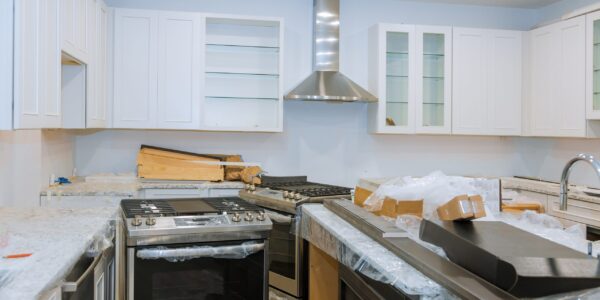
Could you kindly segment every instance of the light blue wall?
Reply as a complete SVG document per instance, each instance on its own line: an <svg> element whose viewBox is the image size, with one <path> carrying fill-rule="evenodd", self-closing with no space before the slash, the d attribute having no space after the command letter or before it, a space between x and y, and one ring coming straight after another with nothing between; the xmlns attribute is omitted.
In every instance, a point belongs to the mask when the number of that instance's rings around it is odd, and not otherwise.
<svg viewBox="0 0 600 300"><path fill-rule="evenodd" d="M584 140L569 140L487 137L372 135L367 132L366 104L334 104L303 102L286 102L284 113L284 133L278 134L107 130L82 134L76 138L76 164L79 174L134 171L136 153L142 143L204 153L241 153L247 161L262 162L265 169L273 175L291 175L304 174L315 180L351 186L361 177L374 177L406 175L423 175L434 170L441 170L450 174L498 176L523 175L541 176L556 179L559 175L559 170L569 157L583 150L600 152L596 145ZM531 10L408 2L397 0L341 0L341 70L364 87L367 82L367 29L378 22L465 26L510 29L528 29L539 21L539 12ZM312 0L108 0L110 5L180 10L187 10L254 15L277 16L286 18L284 87L286 92L311 72L311 26ZM582 181L588 177L582 173Z"/></svg>
<svg viewBox="0 0 600 300"><path fill-rule="evenodd" d="M538 20L541 22L546 22L560 19L561 16L576 9L584 7L591 4L600 3L600 1L596 0L563 0L557 3L541 8L538 12Z"/></svg>

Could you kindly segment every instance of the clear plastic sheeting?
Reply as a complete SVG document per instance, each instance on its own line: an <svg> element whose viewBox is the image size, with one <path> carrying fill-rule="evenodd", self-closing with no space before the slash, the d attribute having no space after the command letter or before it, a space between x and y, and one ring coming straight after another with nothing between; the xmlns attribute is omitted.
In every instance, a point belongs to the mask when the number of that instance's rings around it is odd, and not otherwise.
<svg viewBox="0 0 600 300"><path fill-rule="evenodd" d="M270 210L264 209L266 215L273 221L278 223L287 224L291 224L293 218L290 216L286 215Z"/></svg>
<svg viewBox="0 0 600 300"><path fill-rule="evenodd" d="M538 298L538 300L595 300L600 299L600 288L596 288L594 289L584 290L576 292L563 294L554 295L541 298Z"/></svg>
<svg viewBox="0 0 600 300"><path fill-rule="evenodd" d="M372 239L320 204L306 204L301 206L302 216L300 225L302 237L346 266L375 280L391 285L407 294L419 296L423 299L453 299L457 298L446 289L427 277L410 265Z"/></svg>
<svg viewBox="0 0 600 300"><path fill-rule="evenodd" d="M501 221L523 230L526 231L581 252L588 254L588 249L590 242L586 238L586 227L580 224L574 225L568 228L564 229L562 223L556 218L546 214L541 214L531 211L525 211L524 213L517 215L506 213L498 213L494 216L494 220ZM592 256L597 257L600 253L600 241L592 242Z"/></svg>
<svg viewBox="0 0 600 300"><path fill-rule="evenodd" d="M423 199L423 217L427 219L436 219L437 215L436 211L437 207L445 203L458 195L468 194L473 195L477 194L481 195L487 207L493 210L498 210L500 190L499 180L494 179L471 178L455 176L448 176L438 171L423 177L418 178L409 176L391 179L380 186L365 202L366 209L370 211L377 211L381 209L385 198L387 197L402 201L402 199L410 200Z"/></svg>
<svg viewBox="0 0 600 300"><path fill-rule="evenodd" d="M447 258L445 252L442 248L427 242L421 240L419 236L420 228L422 219L415 216L409 215L402 215L397 218L395 222L396 227L402 229L408 233L409 238L410 238L421 245L437 254L442 257Z"/></svg>
<svg viewBox="0 0 600 300"><path fill-rule="evenodd" d="M181 248L168 248L163 246L138 250L136 256L141 259L164 259L170 262L180 262L193 259L206 257L228 259L242 259L248 256L264 249L264 243L260 242L251 241L249 242L245 242L239 245L219 246L197 246Z"/></svg>

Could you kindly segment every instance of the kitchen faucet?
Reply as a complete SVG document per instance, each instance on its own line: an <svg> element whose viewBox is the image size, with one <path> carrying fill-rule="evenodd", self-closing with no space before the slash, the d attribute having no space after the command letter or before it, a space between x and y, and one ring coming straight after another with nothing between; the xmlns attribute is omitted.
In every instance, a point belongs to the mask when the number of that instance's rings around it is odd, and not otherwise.
<svg viewBox="0 0 600 300"><path fill-rule="evenodd" d="M600 162L594 158L594 156L590 154L581 153L574 158L569 161L565 166L562 173L560 186L560 190L559 209L565 211L567 210L568 194L568 178L569 178L572 166L578 161L585 161L589 163L594 169L596 173L600 179Z"/></svg>

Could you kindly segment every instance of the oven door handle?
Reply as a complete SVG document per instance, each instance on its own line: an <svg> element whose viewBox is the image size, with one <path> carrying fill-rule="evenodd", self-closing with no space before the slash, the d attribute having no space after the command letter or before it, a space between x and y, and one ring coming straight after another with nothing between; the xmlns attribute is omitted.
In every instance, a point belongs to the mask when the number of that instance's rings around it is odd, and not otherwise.
<svg viewBox="0 0 600 300"><path fill-rule="evenodd" d="M76 292L78 288L85 279L94 271L96 267L104 256L104 254L101 254L96 256L92 262L84 272L76 281L72 282L66 282L62 284L62 292Z"/></svg>
<svg viewBox="0 0 600 300"><path fill-rule="evenodd" d="M266 214L271 220L271 221L282 224L291 224L293 220L293 217L281 214L270 210L264 209L264 210Z"/></svg>
<svg viewBox="0 0 600 300"><path fill-rule="evenodd" d="M171 249L163 247L142 249L137 251L136 256L141 259L165 259L169 261L176 262L192 259L207 257L233 259L242 259L248 256L264 249L264 243L247 242L239 245L223 246L212 247L214 246L201 246Z"/></svg>

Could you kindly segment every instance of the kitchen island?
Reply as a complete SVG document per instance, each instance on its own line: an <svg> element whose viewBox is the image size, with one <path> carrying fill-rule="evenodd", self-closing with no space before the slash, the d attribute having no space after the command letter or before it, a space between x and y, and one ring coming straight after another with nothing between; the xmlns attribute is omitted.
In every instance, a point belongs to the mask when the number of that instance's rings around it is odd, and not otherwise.
<svg viewBox="0 0 600 300"><path fill-rule="evenodd" d="M0 258L0 299L38 299L59 286L63 280L79 259L83 255L88 251L99 251L111 246L114 229L112 222L118 217L119 208L115 205L101 208L87 209L23 208L0 208L0 257L8 255L30 253L29 257L8 259Z"/></svg>
<svg viewBox="0 0 600 300"><path fill-rule="evenodd" d="M423 299L452 299L458 297L444 287L425 275L408 263L400 258L336 214L320 204L307 204L302 207L302 215L301 228L302 236L315 247L324 252L351 270L383 283L391 285L409 297L419 297ZM598 243L592 251L598 254ZM584 251L579 246L577 251ZM579 295L576 291L573 295Z"/></svg>

